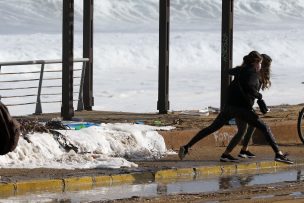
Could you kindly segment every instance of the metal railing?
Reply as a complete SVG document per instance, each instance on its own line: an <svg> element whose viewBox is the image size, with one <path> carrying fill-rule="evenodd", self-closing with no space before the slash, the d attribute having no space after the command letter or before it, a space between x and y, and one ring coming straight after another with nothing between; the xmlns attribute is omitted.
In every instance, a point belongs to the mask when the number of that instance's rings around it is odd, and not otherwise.
<svg viewBox="0 0 304 203"><path fill-rule="evenodd" d="M51 81L62 80L62 77L55 76L49 77L44 76L45 73L57 73L62 72L62 68L55 70L45 70L46 64L62 64L62 60L34 60L32 61L24 61L4 62L0 62L0 76L6 76L32 75L39 74L39 78L21 79L14 79L0 80L0 84L3 83L7 83L11 84L15 83L22 84L22 86L14 87L8 87L2 88L2 84L0 90L0 95L2 91L13 91L18 90L37 89L37 94L25 94L4 96L0 96L0 99L19 98L32 97L36 97L36 102L26 102L11 104L9 103L5 106L14 106L25 105L36 104L35 110L35 114L42 114L42 108L41 103L57 103L62 102L61 100L49 101L41 101L41 96L49 96L60 95L63 93L47 93L41 94L42 88L56 88L63 87L60 85L42 85L43 81ZM79 79L79 84L73 84L73 86L79 86L79 91L73 93L78 93L78 100L73 100L78 102L77 111L80 111L84 109L83 98L83 85L85 74L86 65L89 60L88 58L78 58L73 60L74 63L78 63L82 62L82 68L75 68L74 71L81 71L81 76L74 76L75 79ZM41 64L40 71L30 71L10 72L2 73L1 70L3 66L37 65ZM39 81L38 86L31 85L29 86L25 86L25 82L32 82L34 81Z"/></svg>

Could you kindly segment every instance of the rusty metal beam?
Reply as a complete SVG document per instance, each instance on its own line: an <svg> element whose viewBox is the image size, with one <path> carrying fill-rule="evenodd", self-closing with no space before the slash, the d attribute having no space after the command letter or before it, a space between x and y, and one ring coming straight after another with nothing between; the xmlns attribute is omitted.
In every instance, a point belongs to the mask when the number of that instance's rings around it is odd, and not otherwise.
<svg viewBox="0 0 304 203"><path fill-rule="evenodd" d="M73 98L73 50L74 28L74 0L63 0L63 20L62 53L63 68L62 73L62 100L61 115L63 118L63 120L71 120L74 115Z"/></svg>
<svg viewBox="0 0 304 203"><path fill-rule="evenodd" d="M93 0L83 0L83 17L84 15L83 22L83 58L89 58L89 61L86 66L84 81L83 92L84 109L87 110L92 110L92 106L94 106L93 87L93 12L94 4Z"/></svg>
<svg viewBox="0 0 304 203"><path fill-rule="evenodd" d="M159 24L159 76L158 95L157 110L158 108L160 114L165 114L168 112L169 108L169 45L170 23L170 0L160 0L159 13L160 11Z"/></svg>

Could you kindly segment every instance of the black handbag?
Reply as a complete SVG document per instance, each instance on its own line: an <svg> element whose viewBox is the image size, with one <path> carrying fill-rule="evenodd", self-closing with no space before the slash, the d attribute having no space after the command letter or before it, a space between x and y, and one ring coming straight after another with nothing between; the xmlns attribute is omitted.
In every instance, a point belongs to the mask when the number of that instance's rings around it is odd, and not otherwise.
<svg viewBox="0 0 304 203"><path fill-rule="evenodd" d="M265 114L270 111L267 106L264 100L263 99L259 99L258 101L257 99L257 103L261 112L261 113Z"/></svg>

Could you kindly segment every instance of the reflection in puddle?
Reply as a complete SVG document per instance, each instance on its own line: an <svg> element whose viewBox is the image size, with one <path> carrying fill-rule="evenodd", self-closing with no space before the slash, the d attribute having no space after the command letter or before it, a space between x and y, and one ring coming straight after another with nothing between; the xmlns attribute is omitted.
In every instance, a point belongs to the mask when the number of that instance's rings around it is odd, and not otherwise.
<svg viewBox="0 0 304 203"><path fill-rule="evenodd" d="M251 175L247 176L234 176L220 177L219 180L219 188L222 189L230 189L237 188L248 185L252 181L254 177Z"/></svg>
<svg viewBox="0 0 304 203"><path fill-rule="evenodd" d="M259 195L252 198L253 199L261 199L272 198L275 196L273 195Z"/></svg>
<svg viewBox="0 0 304 203"><path fill-rule="evenodd" d="M293 196L297 198L301 198L299 197L303 198L304 196L304 192L294 192L289 195Z"/></svg>
<svg viewBox="0 0 304 203"><path fill-rule="evenodd" d="M300 170L298 170L297 175L297 181L304 181L304 175L302 171Z"/></svg>
<svg viewBox="0 0 304 203"><path fill-rule="evenodd" d="M30 202L34 200L37 202L55 202L64 200L64 202L76 203L77 202L98 201L115 199L126 198L134 196L155 196L157 189L157 184L152 184L128 185L124 185L109 187L104 187L96 188L92 190L82 191L69 192L57 193L53 193L33 194L21 196L16 196L4 199L0 199L0 202L6 203L11 202L9 203L16 202Z"/></svg>
<svg viewBox="0 0 304 203"><path fill-rule="evenodd" d="M212 179L206 179L204 180L194 181L178 182L167 184L167 194L188 193L194 193L207 192L211 192L219 190L218 180Z"/></svg>
<svg viewBox="0 0 304 203"><path fill-rule="evenodd" d="M274 173L262 174L247 174L226 176L214 177L201 177L201 179L185 181L162 183L158 182L144 184L124 185L120 185L116 186L95 188L92 190L57 193L29 194L24 196L14 196L3 199L0 198L0 202L25 202L34 200L37 202L55 202L64 200L71 203L75 202L96 201L120 199L129 198L134 196L147 197L154 197L160 195L166 195L182 193L195 193L212 192L249 186L264 184L269 184L283 182L296 182L303 181L303 171L294 169L289 171L282 171ZM300 192L295 192L289 195L296 197L303 197L304 193ZM254 197L255 198L269 198L274 196L263 195Z"/></svg>

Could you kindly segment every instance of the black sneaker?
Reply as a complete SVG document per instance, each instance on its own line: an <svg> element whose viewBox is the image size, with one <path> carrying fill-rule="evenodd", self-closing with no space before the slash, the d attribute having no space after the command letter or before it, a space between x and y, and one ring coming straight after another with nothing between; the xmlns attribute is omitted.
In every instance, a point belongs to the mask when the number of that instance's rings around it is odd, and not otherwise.
<svg viewBox="0 0 304 203"><path fill-rule="evenodd" d="M275 159L275 161L281 162L289 164L293 164L294 162L290 160L285 156L287 155L284 155L276 154Z"/></svg>
<svg viewBox="0 0 304 203"><path fill-rule="evenodd" d="M186 156L187 153L188 155L188 147L186 146L181 146L179 151L178 155L181 160Z"/></svg>
<svg viewBox="0 0 304 203"><path fill-rule="evenodd" d="M222 154L221 158L220 156L220 161L223 162L238 162L240 161L229 154Z"/></svg>
<svg viewBox="0 0 304 203"><path fill-rule="evenodd" d="M238 156L242 158L252 158L256 157L255 154L254 154L249 151L247 151L241 150Z"/></svg>

